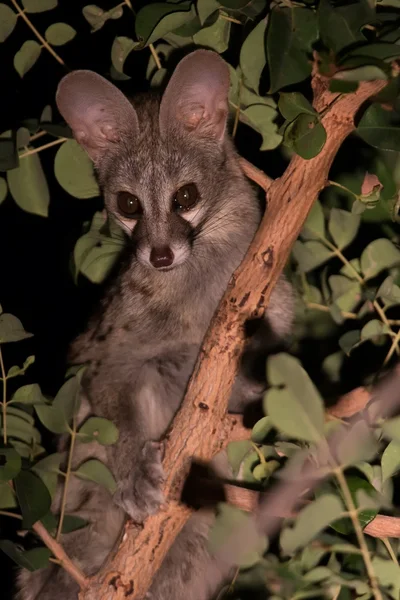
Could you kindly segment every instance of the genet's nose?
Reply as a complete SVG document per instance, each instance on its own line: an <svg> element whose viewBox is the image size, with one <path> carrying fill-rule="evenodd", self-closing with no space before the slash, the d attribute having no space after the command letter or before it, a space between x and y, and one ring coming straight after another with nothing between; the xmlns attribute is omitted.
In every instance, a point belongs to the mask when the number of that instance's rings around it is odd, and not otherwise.
<svg viewBox="0 0 400 600"><path fill-rule="evenodd" d="M174 255L172 251L169 247L157 247L152 249L150 255L150 261L152 265L156 268L168 267L172 265L174 259Z"/></svg>

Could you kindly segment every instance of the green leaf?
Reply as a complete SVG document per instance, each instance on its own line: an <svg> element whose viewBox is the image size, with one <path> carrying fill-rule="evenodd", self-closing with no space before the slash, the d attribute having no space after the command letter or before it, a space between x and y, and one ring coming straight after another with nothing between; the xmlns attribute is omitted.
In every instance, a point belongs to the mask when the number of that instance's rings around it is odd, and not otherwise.
<svg viewBox="0 0 400 600"><path fill-rule="evenodd" d="M0 455L1 459L0 464L0 481L5 482L13 479L17 476L21 469L21 458L14 448L0 448Z"/></svg>
<svg viewBox="0 0 400 600"><path fill-rule="evenodd" d="M382 473L382 483L383 483L390 478L400 470L400 418L397 416L397 425L394 427L396 436L398 441L393 440L388 445L383 453L381 461ZM384 425L383 431L387 435L391 425L389 420ZM387 430L385 432L385 426L388 426ZM396 420L395 418L390 421Z"/></svg>
<svg viewBox="0 0 400 600"><path fill-rule="evenodd" d="M332 576L333 572L329 569L327 567L319 566L306 573L304 576L304 580L308 583L317 583L323 581Z"/></svg>
<svg viewBox="0 0 400 600"><path fill-rule="evenodd" d="M10 401L10 402L30 405L38 403L43 402L43 398L39 384L30 384L21 387L14 393Z"/></svg>
<svg viewBox="0 0 400 600"><path fill-rule="evenodd" d="M29 130L25 127L21 127L17 130L16 141L18 149L28 146L30 139L30 134Z"/></svg>
<svg viewBox="0 0 400 600"><path fill-rule="evenodd" d="M325 129L317 116L312 116L302 113L295 118L284 130L284 144L295 151L299 155L303 158L308 160L316 156L322 149L326 141L326 133Z"/></svg>
<svg viewBox="0 0 400 600"><path fill-rule="evenodd" d="M262 135L263 141L260 150L270 150L275 148L282 142L282 137L278 132L278 127L275 121L277 117L277 110L265 104L255 104L241 111L240 116L240 120L253 128Z"/></svg>
<svg viewBox="0 0 400 600"><path fill-rule="evenodd" d="M344 355L342 351L338 351L326 357L323 362L322 365L323 372L326 374L331 382L338 383L341 379L341 371L344 360Z"/></svg>
<svg viewBox="0 0 400 600"><path fill-rule="evenodd" d="M131 39L125 36L115 37L111 50L111 58L112 64L118 73L124 73L123 70L124 64L130 52L140 45L140 42L135 42Z"/></svg>
<svg viewBox="0 0 400 600"><path fill-rule="evenodd" d="M383 423L382 428L384 435L388 437L394 441L400 443L400 415L395 417L387 420Z"/></svg>
<svg viewBox="0 0 400 600"><path fill-rule="evenodd" d="M378 448L377 442L365 420L359 420L350 426L344 439L340 441L335 450L339 462L342 466L346 466L358 464L362 461L372 460L376 455Z"/></svg>
<svg viewBox="0 0 400 600"><path fill-rule="evenodd" d="M95 459L91 459L81 464L79 469L73 472L73 474L82 479L91 481L99 484L109 490L111 494L116 493L117 485L111 471L101 462Z"/></svg>
<svg viewBox="0 0 400 600"><path fill-rule="evenodd" d="M22 368L17 366L12 366L9 370L7 374L7 378L9 379L17 376L25 374L25 373L29 366L31 366L35 361L35 356L31 355L25 360Z"/></svg>
<svg viewBox="0 0 400 600"><path fill-rule="evenodd" d="M52 406L45 405L38 404L40 405L35 405L35 409L38 416L41 422L47 429L53 433L61 434L68 432L68 424L62 411Z"/></svg>
<svg viewBox="0 0 400 600"><path fill-rule="evenodd" d="M38 154L34 154L24 157L21 161L19 167L8 171L7 176L10 192L18 206L25 211L40 216L47 217L50 195L45 175Z"/></svg>
<svg viewBox="0 0 400 600"><path fill-rule="evenodd" d="M328 260L333 256L333 252L327 248L322 242L310 240L304 243L298 240L297 240L293 247L293 255L299 265L299 269L303 272L309 272L322 264Z"/></svg>
<svg viewBox="0 0 400 600"><path fill-rule="evenodd" d="M284 554L292 554L298 549L307 545L318 533L324 529L342 514L344 509L342 504L339 498L332 494L324 494L300 511L292 528L286 528L281 532L280 543Z"/></svg>
<svg viewBox="0 0 400 600"><path fill-rule="evenodd" d="M374 12L370 7L367 0L360 0L339 6L333 7L330 0L321 0L318 9L318 24L321 38L328 48L332 49L336 54L345 47L360 41L365 41L365 37L361 32L362 27L374 19Z"/></svg>
<svg viewBox="0 0 400 600"><path fill-rule="evenodd" d="M80 267L80 271L84 275L93 283L101 283L109 273L114 265L121 251L121 246L113 244L102 243L98 246L95 246L85 257Z"/></svg>
<svg viewBox="0 0 400 600"><path fill-rule="evenodd" d="M313 116L317 114L316 112L310 103L304 96L304 95L298 92L293 92L289 93L280 93L278 106L279 110L284 118L289 121L296 119L299 115L304 113Z"/></svg>
<svg viewBox="0 0 400 600"><path fill-rule="evenodd" d="M249 453L253 451L253 447L250 440L243 440L239 441L228 443L227 452L228 458L232 471L234 477L236 478L238 474L241 465L244 459Z"/></svg>
<svg viewBox="0 0 400 600"><path fill-rule="evenodd" d="M317 199L313 205L305 223L302 230L301 235L303 239L325 238L325 223L323 210L321 204Z"/></svg>
<svg viewBox="0 0 400 600"><path fill-rule="evenodd" d="M22 77L32 68L38 59L41 53L41 47L35 40L29 40L24 42L19 51L15 54L14 59L14 66L16 70L19 74Z"/></svg>
<svg viewBox="0 0 400 600"><path fill-rule="evenodd" d="M212 552L217 552L220 547L224 544L231 533L240 528L246 530L247 539L252 541L252 550L248 552L244 552L242 548L237 547L230 552L230 558L233 564L246 568L250 567L257 563L266 551L268 544L267 538L261 535L256 529L255 521L251 515L235 507L224 503L219 503L217 511L217 516L209 534L209 546Z"/></svg>
<svg viewBox="0 0 400 600"><path fill-rule="evenodd" d="M230 10L235 11L240 15L244 15L250 19L254 19L256 17L265 9L266 5L266 0L220 0L220 4L224 7Z"/></svg>
<svg viewBox="0 0 400 600"><path fill-rule="evenodd" d="M372 565L373 569L376 574L379 584L384 587L389 588L391 592L390 596L397 599L400 595L400 565L395 563L390 559L385 559L375 555L372 560Z"/></svg>
<svg viewBox="0 0 400 600"><path fill-rule="evenodd" d="M83 528L87 526L88 521L78 516L74 515L65 515L64 517L62 529L62 533L69 533Z"/></svg>
<svg viewBox="0 0 400 600"><path fill-rule="evenodd" d="M339 81L356 82L363 81L386 80L388 79L388 75L382 69L375 65L366 65L351 69L342 70L334 74L333 81Z"/></svg>
<svg viewBox="0 0 400 600"><path fill-rule="evenodd" d="M261 75L266 63L265 39L267 23L267 19L262 19L249 34L242 45L240 53L240 67L243 74L245 86L246 85L258 94Z"/></svg>
<svg viewBox="0 0 400 600"><path fill-rule="evenodd" d="M60 466L60 464L64 457L64 453L54 453L44 458L36 463L32 468L32 469L40 478L47 488L52 498L53 498L56 491Z"/></svg>
<svg viewBox="0 0 400 600"><path fill-rule="evenodd" d="M254 426L251 433L251 440L256 443L263 443L269 433L273 427L271 419L267 416L260 419Z"/></svg>
<svg viewBox="0 0 400 600"><path fill-rule="evenodd" d="M193 19L194 14L191 8L191 2L186 0L177 4L159 2L146 5L137 12L135 23L135 31L137 39L141 40L146 46L154 42L163 37L168 33L177 29L186 23Z"/></svg>
<svg viewBox="0 0 400 600"><path fill-rule="evenodd" d="M5 509L16 508L17 504L15 496L8 482L4 481L5 482L0 482L0 510Z"/></svg>
<svg viewBox="0 0 400 600"><path fill-rule="evenodd" d="M376 298L382 298L386 306L391 306L400 304L400 287L395 284L392 276L388 276L383 282L379 288L376 294Z"/></svg>
<svg viewBox="0 0 400 600"><path fill-rule="evenodd" d="M227 50L229 43L231 27L231 23L225 19L219 17L212 25L205 27L193 35L193 42L198 45L209 48L221 54Z"/></svg>
<svg viewBox="0 0 400 600"><path fill-rule="evenodd" d="M8 189L6 181L4 178L0 177L0 204L6 199L8 191Z"/></svg>
<svg viewBox="0 0 400 600"><path fill-rule="evenodd" d="M36 441L38 444L40 441L40 434L38 430L30 423L24 418L21 419L20 416L16 416L9 411L7 411L7 415L6 419L8 436L11 438L16 438L23 441L30 446Z"/></svg>
<svg viewBox="0 0 400 600"><path fill-rule="evenodd" d="M398 44L380 42L358 46L349 52L347 52L340 63L345 65L354 58L359 59L357 58L364 57L365 59L365 64L368 64L368 59L372 58L382 60L386 60L400 57L400 50Z"/></svg>
<svg viewBox="0 0 400 600"><path fill-rule="evenodd" d="M391 268L400 264L400 252L394 244L389 240L385 238L382 238L372 241L363 252L361 256L361 269L365 279L371 279L381 272L382 270Z"/></svg>
<svg viewBox="0 0 400 600"><path fill-rule="evenodd" d="M318 37L315 13L309 9L296 7L290 8L275 7L271 12L267 38L267 56L270 75L270 93L274 93L282 88L302 81L311 74L311 63L307 53L311 51L311 46Z"/></svg>
<svg viewBox="0 0 400 600"><path fill-rule="evenodd" d="M341 311L352 311L359 303L362 297L362 292L360 283L341 275L333 275L329 277L329 284L332 291L332 300Z"/></svg>
<svg viewBox="0 0 400 600"><path fill-rule="evenodd" d="M218 11L220 7L220 3L216 0L198 0L196 8L197 8L197 12L200 20L201 25L204 25L207 19L217 11Z"/></svg>
<svg viewBox="0 0 400 600"><path fill-rule="evenodd" d="M23 419L28 423L33 426L34 424L34 419L27 411L23 409L10 406L10 403L7 403L6 412L7 415L10 415L18 417Z"/></svg>
<svg viewBox="0 0 400 600"><path fill-rule="evenodd" d="M119 436L117 427L112 422L107 419L98 417L90 417L82 426L79 430L78 435L81 442L87 442L96 441L103 445L109 445L113 444L117 441Z"/></svg>
<svg viewBox="0 0 400 600"><path fill-rule="evenodd" d="M12 32L17 22L17 15L10 7L5 4L1 3L0 6L0 43L5 41Z"/></svg>
<svg viewBox="0 0 400 600"><path fill-rule="evenodd" d="M38 13L54 9L58 4L58 0L22 0L22 4L24 8L27 13Z"/></svg>
<svg viewBox="0 0 400 600"><path fill-rule="evenodd" d="M53 402L52 407L53 408L61 411L64 415L66 422L69 422L72 418L78 412L80 404L81 380L83 372L79 371L77 375L68 379L59 390Z"/></svg>
<svg viewBox="0 0 400 600"><path fill-rule="evenodd" d="M400 151L400 131L398 114L384 109L379 104L372 104L364 113L357 127L356 132L365 142L379 149L396 151Z"/></svg>
<svg viewBox="0 0 400 600"><path fill-rule="evenodd" d="M2 313L0 316L0 344L4 343L20 341L24 339L29 338L34 335L25 331L20 320L11 314L7 313Z"/></svg>
<svg viewBox="0 0 400 600"><path fill-rule="evenodd" d="M349 262L349 266L348 264L342 265L344 266L340 269L340 273L350 279L356 280L355 272L361 275L361 271L360 260L356 258L357 259L351 259Z"/></svg>
<svg viewBox="0 0 400 600"><path fill-rule="evenodd" d="M359 498L360 489L369 496L372 497L376 496L376 490L368 481L357 476L352 475L350 476L346 475L346 479L353 501L358 509L360 507ZM354 528L350 518L343 518L331 525L334 530L345 535L351 534L354 530ZM371 508L358 510L358 519L363 529L374 519L377 514L377 510Z"/></svg>
<svg viewBox="0 0 400 600"><path fill-rule="evenodd" d="M53 24L48 27L45 33L45 37L48 42L52 45L61 46L67 43L73 39L77 33L76 30L66 23L59 22Z"/></svg>
<svg viewBox="0 0 400 600"><path fill-rule="evenodd" d="M341 336L338 343L340 347L346 355L350 355L351 350L360 344L360 330L352 330L347 332Z"/></svg>
<svg viewBox="0 0 400 600"><path fill-rule="evenodd" d="M360 223L360 215L355 215L347 211L336 208L333 207L330 212L330 216L328 224L328 228L333 240L337 247L341 250L349 245L353 241L357 234Z"/></svg>
<svg viewBox="0 0 400 600"><path fill-rule="evenodd" d="M280 463L275 460L271 460L263 463L259 463L253 470L253 476L257 481L266 483L276 470L280 467Z"/></svg>
<svg viewBox="0 0 400 600"><path fill-rule="evenodd" d="M93 166L87 154L78 144L75 140L68 140L60 146L55 157L54 168L55 176L61 187L75 198L84 199L96 197L100 194L98 186L93 173Z"/></svg>
<svg viewBox="0 0 400 600"><path fill-rule="evenodd" d="M362 328L361 333L361 341L363 341L386 334L390 334L390 327L381 321L377 319L372 319Z"/></svg>
<svg viewBox="0 0 400 600"><path fill-rule="evenodd" d="M49 559L52 553L48 548L37 548L27 551L22 551L19 547L9 540L2 539L4 540L0 540L0 548L4 553L21 567L26 569L32 572L45 567L49 564Z"/></svg>
<svg viewBox="0 0 400 600"><path fill-rule="evenodd" d="M24 528L30 529L36 522L50 510L51 498L49 493L46 487L39 477L30 471L21 471L15 479L15 489L23 517L23 524Z"/></svg>
<svg viewBox="0 0 400 600"><path fill-rule="evenodd" d="M82 8L83 15L92 27L92 32L99 30L105 24L107 20L112 19L117 19L123 16L123 6L118 5L108 11L105 11L99 7L95 5L88 5Z"/></svg>
<svg viewBox="0 0 400 600"><path fill-rule="evenodd" d="M355 92L358 88L358 81L348 81L343 79L339 79L331 78L329 85L329 91L333 93L343 93L343 94Z"/></svg>
<svg viewBox="0 0 400 600"><path fill-rule="evenodd" d="M312 442L318 442L323 434L324 422L324 414L323 403L317 390L298 360L284 353L269 357L267 364L268 381L273 388L266 392L264 399L265 410L275 427L291 437Z"/></svg>

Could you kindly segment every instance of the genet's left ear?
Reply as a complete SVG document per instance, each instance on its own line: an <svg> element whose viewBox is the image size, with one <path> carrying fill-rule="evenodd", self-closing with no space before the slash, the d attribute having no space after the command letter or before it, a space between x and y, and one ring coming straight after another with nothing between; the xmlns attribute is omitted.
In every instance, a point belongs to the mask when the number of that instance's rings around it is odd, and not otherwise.
<svg viewBox="0 0 400 600"><path fill-rule="evenodd" d="M215 52L201 49L194 52L185 57L178 65L170 80L162 99L160 109L160 128L161 136L165 135L170 127L181 126L197 135L204 137L210 137L220 140L224 137L228 112L229 70L224 60Z"/></svg>

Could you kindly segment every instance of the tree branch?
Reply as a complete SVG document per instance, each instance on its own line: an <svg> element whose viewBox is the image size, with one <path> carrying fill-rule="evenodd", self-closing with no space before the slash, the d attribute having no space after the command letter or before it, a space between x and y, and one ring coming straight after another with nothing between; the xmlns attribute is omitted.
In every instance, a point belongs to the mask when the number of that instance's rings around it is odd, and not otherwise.
<svg viewBox="0 0 400 600"><path fill-rule="evenodd" d="M129 523L119 549L108 565L91 580L89 588L80 592L80 600L105 600L113 589L113 600L142 598L175 538L190 515L190 509L179 504L180 493L193 457L206 462L223 448L232 431L232 425L227 426L224 418L231 390L244 344L244 324L246 320L262 316L268 304L271 292L283 269L291 249L318 194L325 187L331 164L343 141L354 128L354 117L361 105L371 96L384 88L385 82L362 82L356 92L339 98L328 91L325 80L316 73L313 78L314 105L319 112L325 111L322 121L327 133L327 140L323 149L315 158L307 161L298 156L294 156L282 177L270 184L268 194L268 208L257 233L242 263L233 276L206 335L183 403L172 424L166 437L166 452L163 467L168 476L163 490L169 501L164 510L147 519L142 530Z"/></svg>

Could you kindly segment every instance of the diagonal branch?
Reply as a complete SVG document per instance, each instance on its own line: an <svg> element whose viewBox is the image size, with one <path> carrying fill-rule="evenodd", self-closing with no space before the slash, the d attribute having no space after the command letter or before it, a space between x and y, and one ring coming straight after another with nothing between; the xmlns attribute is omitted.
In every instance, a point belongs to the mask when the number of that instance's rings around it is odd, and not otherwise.
<svg viewBox="0 0 400 600"><path fill-rule="evenodd" d="M190 515L190 510L177 502L193 456L205 462L222 449L231 432L224 419L231 390L244 344L244 324L247 319L262 316L268 304L271 292L281 273L294 243L312 206L320 191L325 187L331 164L344 139L354 130L354 117L361 105L371 96L378 93L386 83L381 81L361 83L357 91L339 98L329 93L324 79L316 73L313 78L314 104L320 112L324 111L323 123L327 132L327 140L323 149L316 157L307 161L295 155L281 178L271 183L268 192L268 210L245 258L233 276L206 335L183 403L168 432L164 468L168 476L164 489L169 502L164 511L148 518L142 530L129 523L120 547L110 563L92 579L88 590L80 593L80 600L104 600L109 597L113 586L112 600L142 598L149 587L152 579L177 535Z"/></svg>

